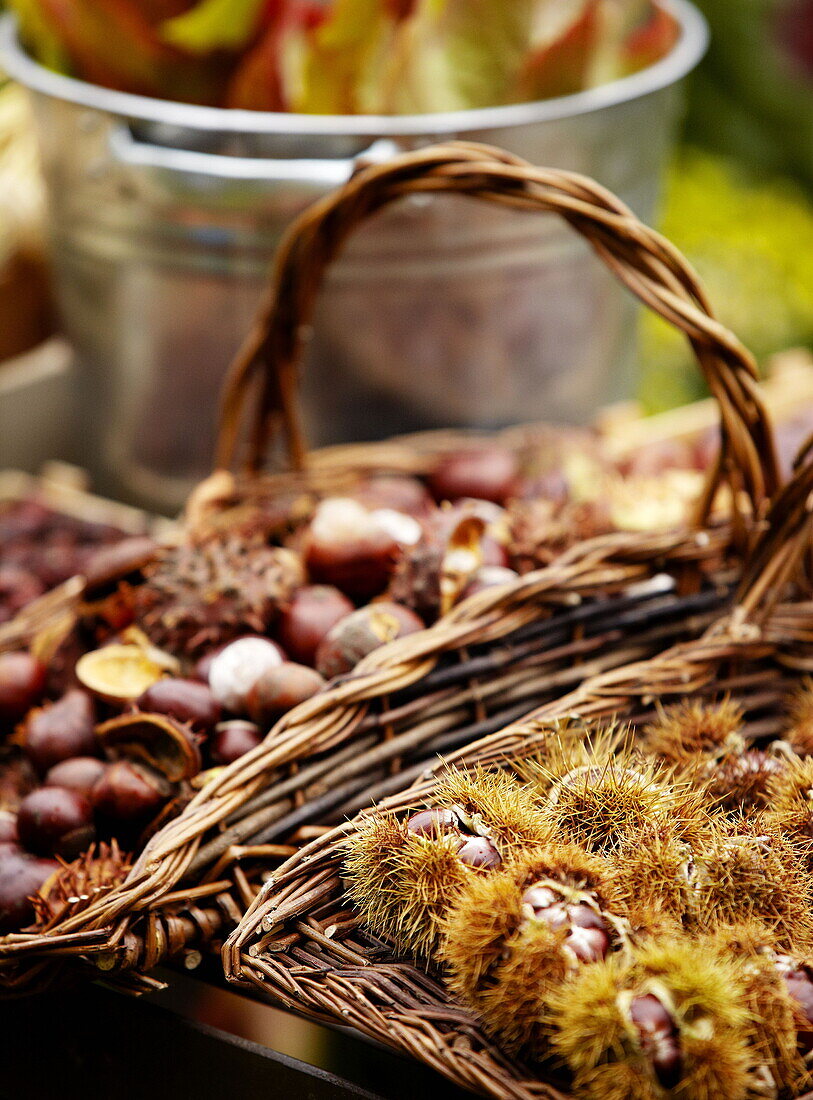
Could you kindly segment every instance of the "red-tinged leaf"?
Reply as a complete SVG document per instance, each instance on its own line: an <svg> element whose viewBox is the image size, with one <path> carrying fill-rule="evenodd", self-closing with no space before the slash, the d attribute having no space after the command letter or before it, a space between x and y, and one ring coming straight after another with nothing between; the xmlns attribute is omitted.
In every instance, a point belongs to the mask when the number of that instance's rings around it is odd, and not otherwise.
<svg viewBox="0 0 813 1100"><path fill-rule="evenodd" d="M656 62L668 54L675 45L680 33L679 26L673 16L661 8L653 7L650 17L630 34L622 48L621 69L623 74L634 73Z"/></svg>
<svg viewBox="0 0 813 1100"><path fill-rule="evenodd" d="M284 96L279 62L278 29L272 26L263 36L258 44L245 55L232 76L226 92L226 106L251 110L283 111L288 109Z"/></svg>
<svg viewBox="0 0 813 1100"><path fill-rule="evenodd" d="M207 68L195 60L188 61L177 51L162 43L133 0L41 0L43 12L51 22L69 56L74 73L85 80L121 90L145 95L215 104L221 96L223 83L222 62Z"/></svg>
<svg viewBox="0 0 813 1100"><path fill-rule="evenodd" d="M535 100L575 93L586 87L592 57L600 32L599 5L598 0L591 0L579 16L560 37L543 48L532 52L526 58L518 75L514 100Z"/></svg>
<svg viewBox="0 0 813 1100"><path fill-rule="evenodd" d="M327 18L325 8L318 0L268 0L260 20L266 27L255 46L246 53L234 72L226 92L226 106L254 110L286 111L291 109L291 73L286 70L286 55L293 42L299 50L304 49L306 37Z"/></svg>

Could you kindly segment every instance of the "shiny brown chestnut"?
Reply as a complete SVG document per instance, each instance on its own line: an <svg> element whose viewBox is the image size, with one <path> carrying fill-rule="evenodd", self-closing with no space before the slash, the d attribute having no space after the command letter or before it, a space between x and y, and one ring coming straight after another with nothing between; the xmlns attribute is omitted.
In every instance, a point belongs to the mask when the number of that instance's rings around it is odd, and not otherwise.
<svg viewBox="0 0 813 1100"><path fill-rule="evenodd" d="M246 703L247 712L253 721L261 725L267 725L274 722L279 716L323 690L326 682L318 672L304 665L288 662L284 662L277 667L266 670L248 692Z"/></svg>
<svg viewBox="0 0 813 1100"><path fill-rule="evenodd" d="M456 501L462 498L474 498L502 505L515 494L519 472L517 458L512 452L500 447L490 445L459 451L445 456L440 460L429 478L429 486L437 501Z"/></svg>
<svg viewBox="0 0 813 1100"><path fill-rule="evenodd" d="M55 860L38 858L10 845L0 848L0 933L7 933L24 927L32 921L34 913L31 897L37 893L46 881L60 866Z"/></svg>
<svg viewBox="0 0 813 1100"><path fill-rule="evenodd" d="M682 1058L678 1028L668 1010L654 994L648 993L632 998L629 1008L629 1017L638 1034L641 1047L662 1087L668 1089L676 1087L682 1077Z"/></svg>
<svg viewBox="0 0 813 1100"><path fill-rule="evenodd" d="M220 723L216 728L210 740L209 746L211 758L216 765L227 765L240 758L261 743L262 735L258 726L251 722L240 719L232 719Z"/></svg>
<svg viewBox="0 0 813 1100"><path fill-rule="evenodd" d="M423 483L416 478L404 476L378 475L368 479L352 491L352 497L369 509L392 509L415 517L422 516L434 506L433 500Z"/></svg>
<svg viewBox="0 0 813 1100"><path fill-rule="evenodd" d="M383 645L393 640L416 632L424 628L423 622L414 612L402 605L388 601L382 601L364 607L343 619L329 632L317 650L316 663L317 670L327 680L351 671L363 657Z"/></svg>
<svg viewBox="0 0 813 1100"><path fill-rule="evenodd" d="M305 537L303 549L304 559L309 575L315 582L333 585L354 599L368 599L384 591L400 553L398 541L365 507L352 499L339 497L326 499L317 508Z"/></svg>
<svg viewBox="0 0 813 1100"><path fill-rule="evenodd" d="M91 798L91 793L95 785L106 769L108 765L97 757L79 756L59 762L48 770L44 778L44 785L61 787L73 790L87 798Z"/></svg>
<svg viewBox="0 0 813 1100"><path fill-rule="evenodd" d="M21 651L0 653L0 722L12 723L20 720L32 706L38 703L44 692L47 674L47 668L31 654Z"/></svg>
<svg viewBox="0 0 813 1100"><path fill-rule="evenodd" d="M158 550L158 544L146 536L134 536L97 550L89 559L83 569L86 585L86 594L95 597L117 582L137 575L145 565L154 559Z"/></svg>
<svg viewBox="0 0 813 1100"><path fill-rule="evenodd" d="M71 689L56 702L45 705L29 714L20 734L25 753L38 771L42 774L63 760L78 756L92 756L97 752L97 746L94 734L95 716L93 704L88 694L80 689Z"/></svg>
<svg viewBox="0 0 813 1100"><path fill-rule="evenodd" d="M58 787L42 787L28 795L21 803L18 814L18 830L20 841L26 849L36 855L45 856L61 856L66 859L73 859L88 847L95 835L90 802L75 791Z"/></svg>
<svg viewBox="0 0 813 1100"><path fill-rule="evenodd" d="M189 725L196 730L205 731L214 727L221 718L221 707L214 697L208 685L195 680L173 677L169 677L159 680L148 688L136 701L137 710L167 715Z"/></svg>
<svg viewBox="0 0 813 1100"><path fill-rule="evenodd" d="M338 588L327 585L306 585L297 590L280 613L277 635L282 646L292 661L314 666L317 648L331 629L341 620L354 611L354 605Z"/></svg>
<svg viewBox="0 0 813 1100"><path fill-rule="evenodd" d="M163 806L172 793L172 787L162 774L147 766L132 760L120 760L109 764L94 786L91 797L94 808L101 817L112 822L146 822Z"/></svg>

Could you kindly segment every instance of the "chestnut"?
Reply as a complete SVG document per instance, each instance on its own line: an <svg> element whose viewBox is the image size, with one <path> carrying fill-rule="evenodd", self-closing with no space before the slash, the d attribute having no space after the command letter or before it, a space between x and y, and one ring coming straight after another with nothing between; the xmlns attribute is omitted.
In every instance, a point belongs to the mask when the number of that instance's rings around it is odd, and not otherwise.
<svg viewBox="0 0 813 1100"><path fill-rule="evenodd" d="M786 987L788 992L798 1008L797 1019L797 1044L800 1052L804 1058L813 1050L813 978L807 967L800 967L788 971L783 975Z"/></svg>
<svg viewBox="0 0 813 1100"><path fill-rule="evenodd" d="M284 658L279 646L267 639L259 637L244 637L230 643L212 660L209 670L209 684L214 699L229 711L238 714L245 713L248 692L264 672L281 664Z"/></svg>
<svg viewBox="0 0 813 1100"><path fill-rule="evenodd" d="M352 498L369 509L390 509L413 516L422 516L432 509L434 503L430 494L421 481L413 477L393 475L376 475L368 479L353 491Z"/></svg>
<svg viewBox="0 0 813 1100"><path fill-rule="evenodd" d="M79 689L70 689L62 698L31 713L26 722L21 736L25 753L39 772L44 773L61 761L78 756L90 756L96 754L96 744L94 734L95 718L94 707L88 694Z"/></svg>
<svg viewBox="0 0 813 1100"><path fill-rule="evenodd" d="M596 962L605 958L611 946L611 940L608 927L600 915L586 903L568 906L568 913L571 929L565 941L565 946L569 948L580 962Z"/></svg>
<svg viewBox="0 0 813 1100"><path fill-rule="evenodd" d="M465 864L473 868L484 869L491 869L498 866L502 863L502 859L496 847L490 839L480 836L473 836L466 839L457 852L458 858Z"/></svg>
<svg viewBox="0 0 813 1100"><path fill-rule="evenodd" d="M414 835L425 837L432 837L460 831L460 823L458 817L453 810L449 809L436 807L418 812L410 817L406 823L407 830Z"/></svg>
<svg viewBox="0 0 813 1100"><path fill-rule="evenodd" d="M60 865L54 860L37 858L19 849L10 846L0 849L0 933L18 930L33 921L34 913L31 897L37 893L51 874L58 870Z"/></svg>
<svg viewBox="0 0 813 1100"><path fill-rule="evenodd" d="M654 994L648 993L631 998L629 1009L629 1018L637 1030L642 1050L648 1059L661 1086L667 1090L676 1087L682 1077L682 1062L679 1032L669 1011Z"/></svg>
<svg viewBox="0 0 813 1100"><path fill-rule="evenodd" d="M76 791L58 787L42 787L28 795L21 803L18 814L18 832L22 845L34 854L44 856L58 855L68 859L74 858L89 846L95 835L92 818L92 808L90 802Z"/></svg>
<svg viewBox="0 0 813 1100"><path fill-rule="evenodd" d="M462 498L475 498L503 505L515 492L518 481L519 470L517 458L512 452L499 446L488 445L448 454L441 459L429 477L429 486L437 501L456 501Z"/></svg>
<svg viewBox="0 0 813 1100"><path fill-rule="evenodd" d="M19 841L17 829L17 815L9 810L0 810L0 844L6 844L17 845Z"/></svg>
<svg viewBox="0 0 813 1100"><path fill-rule="evenodd" d="M341 620L354 611L354 605L338 588L327 585L306 585L295 591L288 604L280 613L277 635L285 651L292 660L308 665L314 666L317 648L329 631Z"/></svg>
<svg viewBox="0 0 813 1100"><path fill-rule="evenodd" d="M221 718L221 708L208 685L189 679L168 677L160 680L149 687L136 701L136 707L142 711L168 715L200 731L211 729Z"/></svg>
<svg viewBox="0 0 813 1100"><path fill-rule="evenodd" d="M552 929L568 929L563 944L579 962L594 962L605 958L611 947L610 929L602 916L590 905L585 902L568 903L565 898L548 886L537 884L527 888L522 897L523 905L531 908L535 920L542 921Z"/></svg>
<svg viewBox="0 0 813 1100"><path fill-rule="evenodd" d="M370 652L393 640L422 630L424 625L421 619L407 607L390 601L382 601L359 609L339 622L326 636L317 650L316 666L321 675L327 680L350 671Z"/></svg>
<svg viewBox="0 0 813 1100"><path fill-rule="evenodd" d="M15 722L22 718L30 708L38 702L45 689L47 670L45 666L30 653L19 651L0 653L0 722Z"/></svg>
<svg viewBox="0 0 813 1100"><path fill-rule="evenodd" d="M259 678L248 692L246 704L248 715L257 723L262 725L270 724L281 715L321 691L325 686L325 680L318 672L309 667L291 662L284 662L276 667L267 669Z"/></svg>
<svg viewBox="0 0 813 1100"><path fill-rule="evenodd" d="M241 719L233 719L222 722L216 727L209 744L211 758L214 763L220 765L227 765L240 758L261 743L262 737L260 730L255 724Z"/></svg>
<svg viewBox="0 0 813 1100"><path fill-rule="evenodd" d="M132 536L95 551L89 558L83 570L86 584L86 593L96 595L120 581L138 575L143 567L155 558L159 545L147 536Z"/></svg>
<svg viewBox="0 0 813 1100"><path fill-rule="evenodd" d="M322 501L315 511L304 540L304 560L310 576L314 581L334 585L354 599L368 599L382 592L386 586L400 553L399 541L391 534L387 524L378 521L363 505L352 499L336 497ZM414 523L410 516L403 519Z"/></svg>
<svg viewBox="0 0 813 1100"><path fill-rule="evenodd" d="M44 778L44 786L62 787L74 791L89 799L94 786L104 772L108 765L97 757L79 756L61 761L48 770Z"/></svg>
<svg viewBox="0 0 813 1100"><path fill-rule="evenodd" d="M166 778L150 767L130 760L119 760L108 765L93 787L91 797L96 813L113 822L144 822L156 813L172 794L172 788Z"/></svg>

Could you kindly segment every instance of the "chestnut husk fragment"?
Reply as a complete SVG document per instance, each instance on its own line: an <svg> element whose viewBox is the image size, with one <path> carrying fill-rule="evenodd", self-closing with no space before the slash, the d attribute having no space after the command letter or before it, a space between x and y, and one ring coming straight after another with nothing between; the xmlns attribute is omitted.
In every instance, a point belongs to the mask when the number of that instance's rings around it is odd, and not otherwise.
<svg viewBox="0 0 813 1100"><path fill-rule="evenodd" d="M136 712L118 716L103 723L97 727L96 734L106 754L112 759L125 758L140 761L164 775L171 782L177 782L195 775L201 768L201 757L199 749L188 728L167 715Z"/></svg>

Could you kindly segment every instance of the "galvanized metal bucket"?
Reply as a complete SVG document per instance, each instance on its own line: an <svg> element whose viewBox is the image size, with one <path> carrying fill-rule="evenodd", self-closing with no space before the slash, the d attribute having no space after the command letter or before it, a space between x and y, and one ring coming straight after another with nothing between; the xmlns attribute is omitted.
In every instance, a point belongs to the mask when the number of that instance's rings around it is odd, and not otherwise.
<svg viewBox="0 0 813 1100"><path fill-rule="evenodd" d="M52 255L64 326L77 351L83 460L102 491L155 507L174 508L209 466L220 379L256 308L276 243L289 220L314 199L347 179L356 161L457 136L499 145L536 163L582 171L611 188L644 219L651 218L679 104L678 83L702 56L708 40L704 20L687 0L663 0L681 22L681 38L668 57L638 74L586 92L543 102L472 111L408 117L327 117L212 109L118 93L53 73L31 60L20 47L10 18L0 24L0 64L32 94L49 196ZM383 213L354 238L330 274L319 307L304 386L309 438L319 444L441 426L495 426L532 419L583 421L601 404L629 393L634 346L634 309L583 244L561 223L442 197L411 202Z"/></svg>

